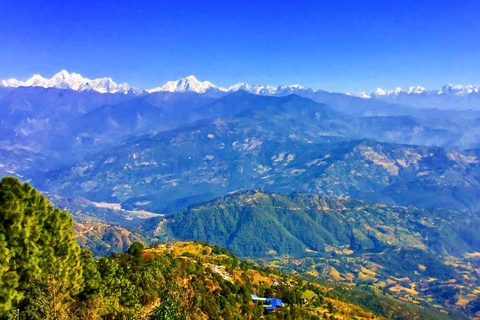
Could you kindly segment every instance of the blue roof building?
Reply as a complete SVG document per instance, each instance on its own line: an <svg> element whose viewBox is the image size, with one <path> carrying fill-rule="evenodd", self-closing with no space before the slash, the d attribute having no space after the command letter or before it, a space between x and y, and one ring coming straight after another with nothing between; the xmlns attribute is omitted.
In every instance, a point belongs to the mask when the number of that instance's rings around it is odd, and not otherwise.
<svg viewBox="0 0 480 320"><path fill-rule="evenodd" d="M270 305L265 305L265 310L268 311L273 311L278 310L276 309L284 306L283 300L276 298L266 298L266 302L270 302Z"/></svg>
<svg viewBox="0 0 480 320"><path fill-rule="evenodd" d="M251 295L251 296L253 300L258 301L263 301L264 303L265 312L267 313L269 312L273 312L280 309L280 308L284 306L284 304L282 300L277 298L261 298L254 294Z"/></svg>

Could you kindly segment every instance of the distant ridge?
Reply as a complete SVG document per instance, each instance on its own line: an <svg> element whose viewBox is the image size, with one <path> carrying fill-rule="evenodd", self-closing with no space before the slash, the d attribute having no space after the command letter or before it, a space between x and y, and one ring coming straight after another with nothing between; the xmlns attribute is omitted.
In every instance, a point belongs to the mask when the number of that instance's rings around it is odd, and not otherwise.
<svg viewBox="0 0 480 320"><path fill-rule="evenodd" d="M227 91L227 89L219 87L215 85L208 81L201 82L197 80L195 76L191 75L190 76L174 81L169 81L161 87L157 87L153 89L145 90L150 93L157 92L184 92L191 91L199 93L203 93L209 90L214 90Z"/></svg>
<svg viewBox="0 0 480 320"><path fill-rule="evenodd" d="M218 86L208 81L200 81L193 75L167 82L163 85L150 89L145 90L132 87L126 83L118 84L111 78L106 77L95 79L88 79L77 73L70 73L66 70L62 70L49 79L45 78L38 74L35 74L26 81L22 81L15 79L0 80L0 87L10 88L25 87L37 87L67 89L78 91L86 91L91 90L103 93L137 93L135 94L162 92L189 92L204 93L213 91L227 93L239 91L244 91L255 94L265 95L311 94L323 91L302 86L298 84L274 86L270 85L252 85L240 82L227 88ZM353 93L344 93L348 95L366 99L376 99L387 100L398 99L404 96L414 96L418 95L427 96L451 95L456 96L463 96L480 93L480 87L473 85L459 85L447 84L438 89L433 90L429 90L421 86L412 86L407 89L402 89L400 86L393 90L387 90L379 88L369 94L365 92Z"/></svg>
<svg viewBox="0 0 480 320"><path fill-rule="evenodd" d="M419 94L428 95L454 95L461 96L468 95L474 93L479 93L480 87L473 85L459 85L447 84L438 89L434 90L428 90L421 86L412 86L407 89L402 89L400 86L393 90L385 90L381 88L378 88L370 94L363 92L356 94L346 93L350 95L368 99L371 98L396 97L402 95L421 95Z"/></svg>
<svg viewBox="0 0 480 320"><path fill-rule="evenodd" d="M130 92L137 93L141 91L132 87L125 83L119 85L110 78L104 77L105 78L91 79L85 78L79 74L75 73L70 73L66 70L62 70L49 79L45 78L38 74L34 75L25 81L20 81L16 79L0 80L0 87L12 88L23 87L39 87L48 88L69 89L77 91L87 91L91 90L103 93L128 93Z"/></svg>

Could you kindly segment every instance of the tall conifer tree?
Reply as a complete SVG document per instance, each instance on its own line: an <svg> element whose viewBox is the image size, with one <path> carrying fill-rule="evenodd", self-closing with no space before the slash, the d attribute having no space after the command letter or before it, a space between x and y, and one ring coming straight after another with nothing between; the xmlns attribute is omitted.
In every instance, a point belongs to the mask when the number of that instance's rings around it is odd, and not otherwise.
<svg viewBox="0 0 480 320"><path fill-rule="evenodd" d="M77 244L72 230L73 222L70 216L65 212L54 208L45 196L39 193L27 183L22 184L18 179L10 177L4 177L0 184L0 314L12 307L21 300L24 292L34 279L62 285L63 294L67 296L77 293L81 286L80 250Z"/></svg>

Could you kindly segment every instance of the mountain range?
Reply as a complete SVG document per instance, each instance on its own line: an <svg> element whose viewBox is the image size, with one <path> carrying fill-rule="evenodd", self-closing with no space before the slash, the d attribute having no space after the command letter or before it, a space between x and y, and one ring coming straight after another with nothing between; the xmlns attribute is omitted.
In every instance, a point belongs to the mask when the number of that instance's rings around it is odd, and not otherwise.
<svg viewBox="0 0 480 320"><path fill-rule="evenodd" d="M0 80L0 87L8 88L29 87L36 87L66 89L78 91L87 91L91 90L103 93L130 93L141 94L159 92L191 92L212 94L217 96L241 90L254 94L280 96L292 94L307 96L323 91L316 90L299 85L282 85L278 86L264 85L252 85L245 83L238 83L227 88L218 86L208 81L199 81L193 75L174 81L169 81L163 85L150 89L143 90L132 87L126 83L117 84L110 78L105 77L91 80L76 73L72 73L63 70L48 79L36 74L25 81L14 79ZM480 108L479 99L479 87L474 85L454 85L448 84L436 90L428 90L420 86L412 86L405 90L399 87L393 90L386 90L378 88L370 94L363 92L356 94L346 94L362 98L382 100L409 105L413 104L425 108L438 108L443 109L451 107L452 100L459 100L454 109L476 109Z"/></svg>
<svg viewBox="0 0 480 320"><path fill-rule="evenodd" d="M478 93L480 89L478 86L470 85L463 86L461 85L456 85L448 84L443 86L437 90L428 90L421 86L413 86L403 90L400 86L393 90L385 90L381 88L378 88L373 92L369 95L364 92L360 93L359 96L367 98L386 96L397 96L406 94L409 95L418 95L422 94L427 95L435 95L450 94L459 96L466 95L474 93Z"/></svg>
<svg viewBox="0 0 480 320"><path fill-rule="evenodd" d="M473 114L457 112L439 113L444 118L422 118L408 115L360 116L343 111L371 106L371 101L337 94L322 93L324 104L296 95L277 97L250 94L244 91L233 92L218 98L193 92L155 92L140 96L132 94L103 94L96 92L22 87L14 89L0 100L1 125L4 133L0 142L0 173L29 178L35 186L62 196L84 197L90 200L120 203L127 208L167 213L198 201L204 201L242 188L263 189L279 192L311 192L329 195L348 196L394 204L425 206L430 208L445 207L457 210L480 210L475 200L478 195L480 176L477 157L480 144L480 123Z"/></svg>
<svg viewBox="0 0 480 320"><path fill-rule="evenodd" d="M86 91L91 90L103 93L115 93L119 92L123 93L134 92L139 92L139 90L131 87L125 83L121 84L117 84L110 78L89 79L83 77L79 74L75 73L70 73L65 70L62 70L49 79L45 78L38 74L33 75L33 76L25 81L20 81L16 79L0 80L0 86L7 88L30 87L56 88L61 89L69 89L79 91Z"/></svg>
<svg viewBox="0 0 480 320"><path fill-rule="evenodd" d="M62 153L64 162L69 156L72 162L46 167L44 172L27 173L34 177L36 186L64 196L84 197L90 200L121 203L124 208L167 213L198 201L204 201L242 188L271 190L277 192L303 192L352 197L393 204L414 205L433 208L442 207L463 211L480 209L476 201L479 192L480 176L476 149L462 151L438 146L447 143L456 136L444 130L427 126L410 117L353 117L334 110L326 105L294 95L283 97L268 97L237 92L211 102L204 101L190 113L192 119L183 113L175 128L162 130L158 123L163 119L153 115L161 110L149 104L129 101L125 107L121 104L98 117L79 118L58 135L64 142L48 147L54 159ZM103 149L97 150L86 142L75 143L75 137L86 135L105 143ZM139 129L140 124L147 124L150 119L159 132L147 133ZM205 119L194 121L196 115L201 113ZM117 120L115 126L105 119ZM140 135L131 135L136 130L140 130ZM143 116L140 122L139 114L148 110ZM94 114L106 109L98 108Z"/></svg>

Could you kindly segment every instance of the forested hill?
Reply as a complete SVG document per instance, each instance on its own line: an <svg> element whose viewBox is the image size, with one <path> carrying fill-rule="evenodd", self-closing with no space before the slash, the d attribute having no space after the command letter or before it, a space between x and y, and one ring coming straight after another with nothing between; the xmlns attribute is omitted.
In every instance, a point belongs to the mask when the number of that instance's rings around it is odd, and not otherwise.
<svg viewBox="0 0 480 320"><path fill-rule="evenodd" d="M450 317L434 311L395 301L367 286L354 288L329 286L314 278L309 279L242 261L225 249L203 243L184 242L158 245L147 247L135 241L125 253L94 260L89 250L80 250L74 239L71 219L66 212L53 208L46 198L27 184L23 184L13 178L4 178L0 184L0 282L0 319L44 319L259 319L263 317L263 307L251 301L251 294L284 299L286 305L278 311L264 317L274 319L378 319L385 318L418 319L449 319Z"/></svg>
<svg viewBox="0 0 480 320"><path fill-rule="evenodd" d="M300 194L279 194L261 191L245 191L218 198L212 201L193 206L169 216L161 222L157 233L163 233L178 239L191 239L207 241L226 247L241 256L256 257L263 257L273 254L287 254L297 256L310 252L324 252L329 247L340 248L345 246L356 252L379 252L388 247L418 248L441 255L462 255L467 252L480 251L480 235L475 231L480 229L480 219L476 214L462 213L449 210L430 210L411 207L390 206L345 198Z"/></svg>
<svg viewBox="0 0 480 320"><path fill-rule="evenodd" d="M87 248L91 250L95 257L100 257L105 255L109 255L115 252L117 253L126 251L134 242L138 241L142 242L144 239L141 235L130 231L122 227L96 222L75 222L73 229L77 242L81 248Z"/></svg>

